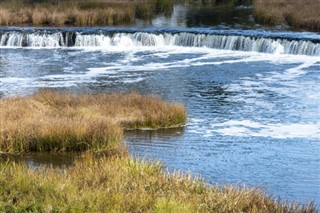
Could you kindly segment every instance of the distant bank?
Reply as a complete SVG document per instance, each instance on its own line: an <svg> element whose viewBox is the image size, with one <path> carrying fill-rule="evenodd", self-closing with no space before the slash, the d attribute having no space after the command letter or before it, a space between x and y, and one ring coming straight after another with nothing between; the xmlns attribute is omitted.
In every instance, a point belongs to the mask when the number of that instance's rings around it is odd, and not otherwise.
<svg viewBox="0 0 320 213"><path fill-rule="evenodd" d="M270 25L287 25L294 28L299 29L303 29L315 31L320 31L320 17L319 13L320 9L320 0L254 0L254 15L256 20L263 24Z"/></svg>
<svg viewBox="0 0 320 213"><path fill-rule="evenodd" d="M0 3L0 25L5 26L88 26L111 26L134 23L132 22L138 18L146 20L152 18L155 14L162 13L170 13L173 7L173 0L100 0L90 1L80 0L76 1L72 0L61 1L55 0L2 0Z"/></svg>
<svg viewBox="0 0 320 213"><path fill-rule="evenodd" d="M254 8L254 14L255 20L261 24L272 26L278 25L289 26L296 29L302 29L316 31L320 31L320 17L318 13L320 10L320 0L225 0L117 0L97 0L93 1L77 0L79 1L71 0L62 1L54 0L2 0L0 3L0 26L108 26L127 25L134 24L136 19L148 20L152 19L155 15L161 14L170 15L173 10L174 3L182 3L200 6L219 6L232 7L241 4L252 4Z"/></svg>

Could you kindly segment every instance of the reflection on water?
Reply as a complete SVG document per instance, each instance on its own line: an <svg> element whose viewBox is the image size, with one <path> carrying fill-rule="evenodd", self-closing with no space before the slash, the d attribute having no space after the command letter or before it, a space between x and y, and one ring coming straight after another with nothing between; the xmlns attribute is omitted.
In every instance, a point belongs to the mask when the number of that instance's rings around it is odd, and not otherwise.
<svg viewBox="0 0 320 213"><path fill-rule="evenodd" d="M51 166L55 168L69 167L73 165L74 161L75 160L79 158L80 158L80 154L74 153L29 153L14 155L16 154L1 154L0 152L0 162L2 161L3 162L8 160L9 159L13 161L20 162L25 162L29 167L37 170L40 166Z"/></svg>
<svg viewBox="0 0 320 213"><path fill-rule="evenodd" d="M174 6L172 15L170 17L162 16L158 16L151 21L151 26L158 27L216 27L228 29L254 29L260 27L255 21L253 17L253 7L249 5L235 6L221 6L213 5L197 6L178 4ZM148 23L143 25L148 26Z"/></svg>
<svg viewBox="0 0 320 213"><path fill-rule="evenodd" d="M149 138L150 142L154 139L164 139L177 138L183 136L184 132L184 127L180 127L178 128L161 129L157 130L126 130L125 133L126 138L137 137Z"/></svg>
<svg viewBox="0 0 320 213"><path fill-rule="evenodd" d="M219 26L229 28L242 28L251 29L255 27L255 23L252 15L253 11L252 7L248 7L236 8L228 7L226 8L209 8L191 9L187 11L186 18L186 25L189 27L201 26L202 27L215 26Z"/></svg>
<svg viewBox="0 0 320 213"><path fill-rule="evenodd" d="M65 154L59 153L58 154L54 153L34 153L30 154L30 153L21 156L21 160L22 160L27 163L30 168L34 168L36 169L40 167L41 165L45 165L45 166L49 165L53 167L59 167L57 168L65 167L71 167L75 159L79 158L79 155L74 153L69 153Z"/></svg>

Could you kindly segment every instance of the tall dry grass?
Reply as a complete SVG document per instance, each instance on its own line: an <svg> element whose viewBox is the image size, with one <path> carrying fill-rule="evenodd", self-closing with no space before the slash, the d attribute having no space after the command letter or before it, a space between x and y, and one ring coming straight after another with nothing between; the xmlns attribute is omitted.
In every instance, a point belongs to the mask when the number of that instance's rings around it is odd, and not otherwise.
<svg viewBox="0 0 320 213"><path fill-rule="evenodd" d="M320 0L254 0L254 14L256 19L260 22L270 25L281 25L285 24L298 29L307 29L316 31L320 29L320 17L319 13L320 9Z"/></svg>
<svg viewBox="0 0 320 213"><path fill-rule="evenodd" d="M8 1L10 0L0 1L0 25L10 26L15 25L51 26L109 26L123 24L129 24L133 22L135 18L140 18L149 19L159 13L171 13L173 6L173 0L124 0L120 1L108 0L82 1L69 0L65 1L47 0L38 1L22 0Z"/></svg>
<svg viewBox="0 0 320 213"><path fill-rule="evenodd" d="M172 104L166 103L156 97L150 96L143 96L137 93L123 94L74 95L69 93L59 92L54 92L45 90L29 97L20 97L0 100L0 151L5 152L51 151L62 152L62 151L105 150L111 150L119 148L123 132L123 128L165 128L183 124L186 122L186 113L184 107L179 104Z"/></svg>
<svg viewBox="0 0 320 213"><path fill-rule="evenodd" d="M178 172L171 174L166 173L162 165L158 163L148 163L137 160L132 160L126 157L122 158L116 157L95 159L90 155L86 155L84 159L76 162L73 168L67 169L41 168L37 171L29 168L25 164L8 162L0 164L0 212L181 212L185 213L192 212L297 212L317 212L312 204L302 206L296 203L281 203L269 197L262 191L252 188L242 188L230 186L215 186L207 187L205 183L200 180L189 175L184 175Z"/></svg>

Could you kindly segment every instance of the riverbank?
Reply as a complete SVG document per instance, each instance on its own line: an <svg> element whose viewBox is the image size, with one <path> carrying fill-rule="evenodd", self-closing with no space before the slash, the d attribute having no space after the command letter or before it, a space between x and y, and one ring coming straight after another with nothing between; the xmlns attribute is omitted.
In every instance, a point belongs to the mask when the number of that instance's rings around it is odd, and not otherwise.
<svg viewBox="0 0 320 213"><path fill-rule="evenodd" d="M228 0L224 1L218 0L207 1L197 0L125 0L118 1L110 0L86 1L78 1L70 0L66 1L48 0L37 1L21 0L9 1L11 0L5 0L0 2L0 26L102 26L108 26L131 25L135 23L135 21L139 19L147 21L160 14L170 15L172 13L174 4L185 4L194 8L206 8L210 7L219 8L235 8L242 5L253 5L253 14L257 23L268 26L278 26L276 25L288 26L295 29L302 29L316 31L320 30L320 20L318 14L320 7L320 0L299 0L295 1L285 0L273 0L269 1L265 0Z"/></svg>
<svg viewBox="0 0 320 213"><path fill-rule="evenodd" d="M267 196L264 192L254 188L241 188L230 186L213 186L207 187L206 183L197 178L177 172L173 173L166 173L164 167L158 163L145 162L137 160L133 160L126 156L119 157L97 158L87 152L82 159L75 162L74 166L68 169L57 169L50 167L43 167L36 171L25 164L8 161L0 163L0 212L7 212L96 212L212 212L316 212L315 207L311 204L304 206L294 203L280 203L276 200Z"/></svg>
<svg viewBox="0 0 320 213"><path fill-rule="evenodd" d="M144 96L134 93L126 94L75 95L63 92L55 92L43 90L32 96L6 99L0 100L1 114L0 154L0 212L7 212L103 212L107 211L114 212L317 212L313 204L301 205L297 203L280 202L270 197L264 192L254 188L242 188L231 186L209 186L199 178L177 172L168 174L160 163L131 160L122 142L122 128L139 128L144 127L161 128L184 124L186 120L186 113L183 105L166 103L156 97L150 96ZM70 168L57 168L46 166L35 169L22 162L16 160L14 155L32 151L48 152L84 151Z"/></svg>
<svg viewBox="0 0 320 213"><path fill-rule="evenodd" d="M254 15L256 20L261 23L268 25L286 25L292 27L296 29L305 29L315 31L320 31L320 18L319 14L320 8L320 0L297 0L293 1L289 0L254 0Z"/></svg>
<svg viewBox="0 0 320 213"><path fill-rule="evenodd" d="M173 8L173 0L135 0L131 1L127 0L118 1L110 0L86 1L75 1L71 0L67 1L63 1L49 0L39 1L17 0L13 1L9 0L0 1L0 25L5 26L104 26L125 25L132 24L134 20L138 18L140 19L149 20L155 15L161 13L170 14Z"/></svg>

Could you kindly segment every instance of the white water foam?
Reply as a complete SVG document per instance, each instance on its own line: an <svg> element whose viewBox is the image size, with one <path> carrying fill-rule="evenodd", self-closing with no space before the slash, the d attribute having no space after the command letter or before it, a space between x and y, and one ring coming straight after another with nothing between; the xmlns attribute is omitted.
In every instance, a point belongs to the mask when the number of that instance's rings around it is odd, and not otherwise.
<svg viewBox="0 0 320 213"><path fill-rule="evenodd" d="M246 78L231 84L226 87L226 91L239 94L231 97L229 101L243 102L245 107L250 111L250 106L256 106L253 108L265 108L265 110L272 110L277 106L272 102L261 93L259 91L265 90L278 93L293 98L317 108L316 113L312 115L319 118L320 112L320 85L315 83L297 81L298 78L305 75L309 72L307 68L317 65L320 61L320 58L310 58L306 57L300 58L293 57L283 58L284 57L274 58L267 58L264 59L270 60L274 63L286 64L297 63L301 63L293 67L280 72L271 72L263 74L257 74L255 79ZM261 123L248 120L231 120L220 123L211 123L210 127L206 128L201 127L193 133L200 133L205 137L213 137L216 133L224 135L233 136L252 137L250 136L261 137L268 137L280 139L293 138L299 138L320 139L320 122L302 123L276 123L267 119ZM255 55L254 57L240 60L238 61L255 61ZM309 113L307 108L306 112L301 115L312 117ZM272 86L271 83L277 83L277 87ZM292 109L294 113L296 111Z"/></svg>
<svg viewBox="0 0 320 213"><path fill-rule="evenodd" d="M316 123L299 123L295 124L291 123L287 124L280 123L268 124L264 124L257 122L249 120L230 120L225 122L211 125L212 130L207 130L205 134L212 133L217 133L230 136L255 137L268 137L280 139L296 138L300 138L319 139L320 137L320 122Z"/></svg>

